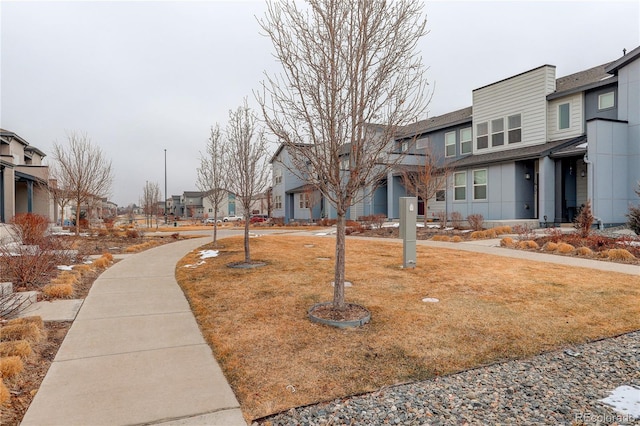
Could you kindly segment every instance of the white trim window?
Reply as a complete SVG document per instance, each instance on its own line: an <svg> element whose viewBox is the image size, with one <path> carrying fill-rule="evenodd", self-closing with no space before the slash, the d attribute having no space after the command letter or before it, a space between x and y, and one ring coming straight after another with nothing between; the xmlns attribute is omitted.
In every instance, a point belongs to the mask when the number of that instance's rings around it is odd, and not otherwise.
<svg viewBox="0 0 640 426"><path fill-rule="evenodd" d="M613 108L615 105L615 95L614 90L610 92L604 93L599 95L598 98L598 110L603 110Z"/></svg>
<svg viewBox="0 0 640 426"><path fill-rule="evenodd" d="M445 157L454 157L456 154L456 132L455 131L451 132L445 133Z"/></svg>
<svg viewBox="0 0 640 426"><path fill-rule="evenodd" d="M416 140L416 149L424 149L428 148L430 140L428 136L427 136Z"/></svg>
<svg viewBox="0 0 640 426"><path fill-rule="evenodd" d="M299 208L309 208L309 194L305 193L300 193L299 200Z"/></svg>
<svg viewBox="0 0 640 426"><path fill-rule="evenodd" d="M476 140L476 149L484 149L488 148L488 122L484 122L482 123L478 123L476 127L476 131L477 135Z"/></svg>
<svg viewBox="0 0 640 426"><path fill-rule="evenodd" d="M442 202L446 201L446 192L443 188L443 190L437 190L436 192L435 199L436 197L436 202Z"/></svg>
<svg viewBox="0 0 640 426"><path fill-rule="evenodd" d="M570 129L570 103L564 103L559 105L558 106L558 130Z"/></svg>
<svg viewBox="0 0 640 426"><path fill-rule="evenodd" d="M466 171L462 172L458 172L454 173L454 201L466 201Z"/></svg>
<svg viewBox="0 0 640 426"><path fill-rule="evenodd" d="M282 183L282 170L280 169L276 169L274 172L274 184L276 185Z"/></svg>
<svg viewBox="0 0 640 426"><path fill-rule="evenodd" d="M522 141L521 115L522 114L516 114L507 117L508 133L508 144L518 143Z"/></svg>
<svg viewBox="0 0 640 426"><path fill-rule="evenodd" d="M487 169L482 169L478 170L473 170L473 200L487 200Z"/></svg>
<svg viewBox="0 0 640 426"><path fill-rule="evenodd" d="M275 195L274 198L274 208L277 209L282 209L282 196L280 195Z"/></svg>
<svg viewBox="0 0 640 426"><path fill-rule="evenodd" d="M504 145L504 121L503 117L498 119L491 120L491 146L493 147L500 146Z"/></svg>
<svg viewBox="0 0 640 426"><path fill-rule="evenodd" d="M460 154L467 154L472 152L472 128L468 127L460 130Z"/></svg>

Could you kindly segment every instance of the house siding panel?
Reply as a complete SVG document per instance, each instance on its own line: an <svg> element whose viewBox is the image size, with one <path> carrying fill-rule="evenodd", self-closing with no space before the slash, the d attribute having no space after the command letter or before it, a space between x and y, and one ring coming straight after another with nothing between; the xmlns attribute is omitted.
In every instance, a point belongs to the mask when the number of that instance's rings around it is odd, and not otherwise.
<svg viewBox="0 0 640 426"><path fill-rule="evenodd" d="M493 150L501 150L521 147L527 145L545 143L546 139L546 95L555 90L555 67L546 65L506 80L473 91L473 108L474 154L489 152ZM478 150L475 141L475 130L478 123L486 122L518 113L522 116L522 142L511 145L506 144L500 147Z"/></svg>
<svg viewBox="0 0 640 426"><path fill-rule="evenodd" d="M582 92L574 95L553 100L548 103L547 115L548 129L548 137L549 141L553 141L575 137L582 135L584 132L583 105L584 105ZM558 129L558 106L566 103L570 103L570 126L566 129Z"/></svg>

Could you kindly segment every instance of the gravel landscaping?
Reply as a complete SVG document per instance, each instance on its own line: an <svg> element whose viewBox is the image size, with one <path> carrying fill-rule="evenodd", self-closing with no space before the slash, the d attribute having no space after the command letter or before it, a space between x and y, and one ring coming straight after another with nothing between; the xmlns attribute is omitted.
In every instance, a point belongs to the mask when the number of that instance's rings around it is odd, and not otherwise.
<svg viewBox="0 0 640 426"><path fill-rule="evenodd" d="M295 409L256 421L253 425L317 425L338 424L361 425L377 424L422 425L468 424L472 425L493 424L636 425L640 424L640 330L625 335L551 352L526 359L496 364L426 381L384 388L376 392ZM600 401L617 388L624 385L634 387L638 390L633 412L619 412Z"/></svg>

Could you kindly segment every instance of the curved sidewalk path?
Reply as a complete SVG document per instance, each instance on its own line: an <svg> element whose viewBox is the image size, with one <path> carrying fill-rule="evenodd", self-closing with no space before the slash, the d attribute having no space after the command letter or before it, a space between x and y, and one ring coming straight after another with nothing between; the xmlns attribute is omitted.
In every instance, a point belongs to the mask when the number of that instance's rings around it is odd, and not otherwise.
<svg viewBox="0 0 640 426"><path fill-rule="evenodd" d="M123 259L105 271L94 283L25 416L21 425L130 425L145 424L180 425L246 425L237 400L201 333L185 297L175 278L175 264L188 252L208 242L211 238L197 238L164 245Z"/></svg>

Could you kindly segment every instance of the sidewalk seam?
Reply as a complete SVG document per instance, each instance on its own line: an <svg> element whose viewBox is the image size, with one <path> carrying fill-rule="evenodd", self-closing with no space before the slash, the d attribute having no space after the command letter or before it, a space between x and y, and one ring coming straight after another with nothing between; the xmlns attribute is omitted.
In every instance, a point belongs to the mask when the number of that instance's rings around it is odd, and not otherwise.
<svg viewBox="0 0 640 426"><path fill-rule="evenodd" d="M60 360L54 360L53 363L61 363L81 360L92 359L123 355L130 354L140 353L151 352L168 349L184 348L189 347L206 346L210 349L207 343L203 342L204 343L197 343L181 345L171 346L166 346L150 349L144 349L135 351L121 352L117 352L99 355L95 355L89 356L72 358ZM213 353L210 354L213 356Z"/></svg>
<svg viewBox="0 0 640 426"><path fill-rule="evenodd" d="M186 419L189 419L206 415L211 414L220 413L220 412L236 410L240 410L240 405L233 407L225 407L218 409L191 415L176 417L160 419L152 422L138 423L126 425L127 426L149 426L169 422Z"/></svg>

